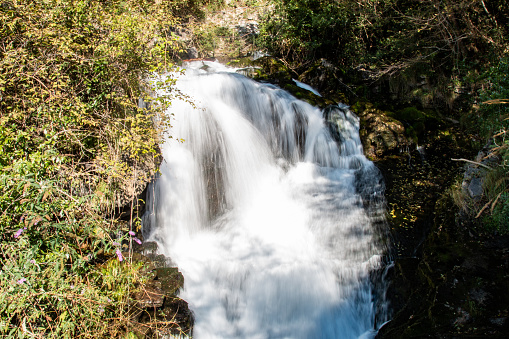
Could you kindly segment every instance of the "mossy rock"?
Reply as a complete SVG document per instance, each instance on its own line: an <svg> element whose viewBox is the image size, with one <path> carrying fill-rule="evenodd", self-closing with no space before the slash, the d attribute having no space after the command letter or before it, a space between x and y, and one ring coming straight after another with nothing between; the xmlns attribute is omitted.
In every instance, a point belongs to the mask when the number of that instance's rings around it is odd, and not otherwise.
<svg viewBox="0 0 509 339"><path fill-rule="evenodd" d="M260 58L253 61L253 66L257 66L261 67L261 71L258 77L255 78L255 80L260 81L267 81L278 84L281 82L286 83L290 83L292 78L292 71L282 62L274 58L269 56L264 57Z"/></svg>
<svg viewBox="0 0 509 339"><path fill-rule="evenodd" d="M159 308L146 309L138 315L140 324L153 324L155 321L158 325L157 327L147 326L139 326L135 329L135 333L141 338L172 338L176 336L181 337L186 337L191 335L194 322L194 317L192 312L189 308L187 302L177 297L166 297L163 306ZM149 330L143 330L143 328L148 328Z"/></svg>
<svg viewBox="0 0 509 339"><path fill-rule="evenodd" d="M157 265L157 264L148 257L140 253L134 252L130 253L128 252L122 252L123 257L124 256L125 261L131 261L134 263L142 263L142 267L140 271L141 274L145 275L149 275L153 274L151 272L156 269Z"/></svg>
<svg viewBox="0 0 509 339"><path fill-rule="evenodd" d="M177 335L180 337L191 335L194 322L194 318L193 313L189 310L188 303L182 299L176 297L172 298L166 298L164 306L156 315L156 319L169 325L164 328L159 329L155 334L157 338L171 338Z"/></svg>
<svg viewBox="0 0 509 339"><path fill-rule="evenodd" d="M252 60L250 57L241 57L243 58L238 58L230 60L226 63L227 66L236 67L240 67L238 68L244 67L255 66L259 66L257 62Z"/></svg>
<svg viewBox="0 0 509 339"><path fill-rule="evenodd" d="M394 154L399 154L401 150L407 150L411 145L411 141L406 137L404 124L392 117L393 113L376 108L372 103L362 101L358 101L352 106L352 110L361 118L361 126L360 135L363 145L365 155L372 160L378 160Z"/></svg>
<svg viewBox="0 0 509 339"><path fill-rule="evenodd" d="M412 121L425 120L428 116L423 112L414 107L407 107L398 111L396 114L395 118L396 118L401 121Z"/></svg>
<svg viewBox="0 0 509 339"><path fill-rule="evenodd" d="M417 144L421 144L428 141L431 138L438 134L443 124L442 120L436 112L420 110L413 106L409 106L391 113L390 112L391 117L403 123L407 137Z"/></svg>
<svg viewBox="0 0 509 339"><path fill-rule="evenodd" d="M157 281L161 282L161 288L166 296L173 296L177 294L179 290L183 287L184 283L184 278L181 272L179 272L177 267L170 267L166 268L164 267L155 269L155 273Z"/></svg>

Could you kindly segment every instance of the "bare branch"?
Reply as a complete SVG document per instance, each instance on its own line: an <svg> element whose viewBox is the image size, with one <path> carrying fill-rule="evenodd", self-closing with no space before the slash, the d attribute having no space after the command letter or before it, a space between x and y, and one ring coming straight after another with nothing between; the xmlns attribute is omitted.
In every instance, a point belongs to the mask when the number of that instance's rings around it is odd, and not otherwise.
<svg viewBox="0 0 509 339"><path fill-rule="evenodd" d="M477 165L481 166L487 169L492 170L492 168L484 164L477 162L462 158L457 159L451 158L452 161L462 161Z"/></svg>

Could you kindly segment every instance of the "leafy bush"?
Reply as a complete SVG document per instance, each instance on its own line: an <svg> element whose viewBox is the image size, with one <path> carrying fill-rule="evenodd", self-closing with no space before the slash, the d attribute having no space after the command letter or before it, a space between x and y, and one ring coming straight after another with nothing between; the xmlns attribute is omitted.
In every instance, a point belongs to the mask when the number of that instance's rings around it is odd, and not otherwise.
<svg viewBox="0 0 509 339"><path fill-rule="evenodd" d="M202 28L194 31L194 43L203 54L209 56L213 56L215 50L219 42L219 39L216 33L212 29L208 28Z"/></svg>
<svg viewBox="0 0 509 339"><path fill-rule="evenodd" d="M509 220L509 192L503 192L499 197L499 199L495 205L493 210L490 215L486 216L483 221L485 224L488 230L496 231L501 234L509 234L509 226L507 221Z"/></svg>
<svg viewBox="0 0 509 339"><path fill-rule="evenodd" d="M308 59L324 57L332 58L339 61L343 61L347 58L357 56L358 43L359 39L356 34L354 12L348 9L349 2L334 2L318 0L280 0L274 2L274 10L265 17L261 29L261 41L270 51L289 60L303 62Z"/></svg>
<svg viewBox="0 0 509 339"><path fill-rule="evenodd" d="M128 332L131 327L128 316L129 300L133 290L144 284L137 272L139 267L120 260L126 244L140 223L134 214L128 223L117 221L115 209L127 204L136 205L135 197L142 185L155 172L161 132L169 127L168 121L159 114L169 102L169 96L157 99L150 98L149 91L156 86L172 87L173 79L152 83L145 81L154 71L163 71L173 66L168 59L175 50L175 41L167 28L174 23L168 3L152 0L22 0L0 1L0 336L60 338L119 336ZM149 103L151 108L137 107L140 97ZM108 260L108 265L98 265Z"/></svg>
<svg viewBox="0 0 509 339"><path fill-rule="evenodd" d="M505 57L500 60L498 64L488 70L485 75L485 86L479 95L482 103L478 112L478 120L476 126L480 127L481 135L486 139L490 139L493 141L492 154L497 156L501 159L498 167L490 172L485 181L484 189L489 201L486 206L490 206L488 215L483 220L488 229L495 230L501 233L509 233L508 223L509 217L509 107L509 58Z"/></svg>
<svg viewBox="0 0 509 339"><path fill-rule="evenodd" d="M289 62L305 63L309 59L325 58L338 65L357 66L363 63L385 68L388 73L416 64L426 64L436 68L441 67L445 71L457 70L467 61L472 64L480 64L490 59L492 55L503 51L506 45L507 27L504 23L509 13L509 7L501 0L470 1L438 0L429 1L399 0L382 1L378 0L353 0L335 1L313 0L273 0L273 10L265 17L261 35L266 47L277 56L285 59Z"/></svg>
<svg viewBox="0 0 509 339"><path fill-rule="evenodd" d="M501 131L507 131L509 127L509 107L507 104L509 97L509 58L501 58L499 63L489 69L484 76L484 89L481 90L480 99L482 103L479 112L479 119L478 123L481 127L481 132L486 139Z"/></svg>

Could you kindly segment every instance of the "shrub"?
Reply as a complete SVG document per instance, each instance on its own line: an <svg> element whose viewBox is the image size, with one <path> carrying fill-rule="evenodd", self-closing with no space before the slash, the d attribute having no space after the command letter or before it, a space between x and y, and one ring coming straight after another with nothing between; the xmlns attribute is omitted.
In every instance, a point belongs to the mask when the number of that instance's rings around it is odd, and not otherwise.
<svg viewBox="0 0 509 339"><path fill-rule="evenodd" d="M21 0L0 2L0 336L60 338L120 336L128 332L130 327L128 315L131 292L144 283L137 273L139 267L119 260L126 247L121 245L140 224L135 214L126 225L117 220L115 210L129 202L133 205L142 185L155 171L161 132L169 127L168 120L160 115L171 95L157 99L150 98L150 90L156 86L172 87L173 79L153 83L146 81L153 72L172 68L169 58L175 49L175 41L167 29L174 21L167 3L153 0L79 0ZM150 108L137 107L140 97L150 103ZM106 268L98 265L117 256Z"/></svg>
<svg viewBox="0 0 509 339"><path fill-rule="evenodd" d="M481 91L480 96L482 103L478 112L478 123L475 125L480 126L481 135L486 139L493 140L491 153L500 158L500 162L497 168L491 171L486 180L484 189L489 200L489 215L483 219L489 230L496 230L501 233L509 233L507 225L507 221L509 217L509 140L508 136L509 126L509 86L509 79L508 75L509 67L509 59L506 57L501 59L499 63L487 71L485 75L485 88Z"/></svg>
<svg viewBox="0 0 509 339"><path fill-rule="evenodd" d="M366 64L384 69L381 74L390 74L413 65L425 65L441 69L447 74L458 71L467 60L472 64L480 65L505 50L507 32L507 28L504 24L509 10L502 0L470 1L439 0L427 1L401 0L380 1L376 0L353 0L335 1L313 0L273 0L273 9L264 19L262 26L262 40L267 48L276 56L284 58L288 62L304 63L308 60L325 58L337 65L355 66Z"/></svg>

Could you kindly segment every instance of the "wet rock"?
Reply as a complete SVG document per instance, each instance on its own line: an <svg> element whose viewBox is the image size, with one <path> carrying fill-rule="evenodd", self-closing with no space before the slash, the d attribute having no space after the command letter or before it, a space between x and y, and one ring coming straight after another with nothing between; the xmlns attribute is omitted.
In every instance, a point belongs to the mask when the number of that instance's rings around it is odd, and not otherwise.
<svg viewBox="0 0 509 339"><path fill-rule="evenodd" d="M250 22L243 22L239 23L236 27L238 34L242 37L250 37L259 34L259 30L258 23L254 21Z"/></svg>
<svg viewBox="0 0 509 339"><path fill-rule="evenodd" d="M166 256L159 254L147 254L146 257L147 257L151 260L153 265L157 268L167 267L171 267L175 266L171 259L166 257Z"/></svg>
<svg viewBox="0 0 509 339"><path fill-rule="evenodd" d="M138 251L142 254L146 256L149 255L156 255L157 249L157 244L158 243L154 242L147 241L142 244Z"/></svg>
<svg viewBox="0 0 509 339"><path fill-rule="evenodd" d="M139 308L158 308L163 306L164 300L165 295L162 289L160 281L151 280L143 287L141 291L135 293L134 298Z"/></svg>
<svg viewBox="0 0 509 339"><path fill-rule="evenodd" d="M199 54L198 50L194 47L191 47L187 49L187 58L190 59L197 59L199 58Z"/></svg>
<svg viewBox="0 0 509 339"><path fill-rule="evenodd" d="M148 332L145 337L150 338L175 338L175 336L188 336L192 334L192 329L194 321L194 315L189 309L187 302L177 297L169 297L165 299L164 305L161 309L143 312L141 316L141 322L148 324L156 324L156 326L150 326Z"/></svg>
<svg viewBox="0 0 509 339"><path fill-rule="evenodd" d="M179 272L177 267L165 267L161 268L156 268L155 272L157 279L161 284L163 292L167 296L171 296L177 294L179 290L183 287L184 283L184 278L181 272Z"/></svg>
<svg viewBox="0 0 509 339"><path fill-rule="evenodd" d="M500 160L499 158L490 151L490 145L488 144L480 151L478 153L475 159L475 163L466 163L462 184L461 185L463 193L472 199L476 202L480 201L484 195L483 187L484 179L489 171L489 168L495 168Z"/></svg>
<svg viewBox="0 0 509 339"><path fill-rule="evenodd" d="M391 322L384 327L377 338L418 338L425 337L448 338L508 338L509 326L505 319L509 316L508 273L509 263L504 255L509 247L507 240L499 236L495 242L490 235L485 241L478 233L471 237L469 227L458 223L454 211L455 207L450 197L442 203L440 209L436 210L436 216L424 246L422 253L413 265L402 265L402 259L396 259L395 273L390 276L391 284L389 289L391 302L395 312Z"/></svg>
<svg viewBox="0 0 509 339"><path fill-rule="evenodd" d="M457 310L457 314L459 315L455 320L454 318L453 325L456 327L460 327L465 325L471 322L472 319L469 313L464 310L460 308Z"/></svg>
<svg viewBox="0 0 509 339"><path fill-rule="evenodd" d="M173 297L175 298L168 298L165 303L165 308L161 314L165 320L173 323L181 329L190 328L194 321L194 317L192 313L189 309L188 304L185 300L179 298Z"/></svg>
<svg viewBox="0 0 509 339"><path fill-rule="evenodd" d="M479 272L484 273L489 264L488 259L481 255L477 255L479 256L471 257L467 257L461 265L461 266L465 271L478 273Z"/></svg>
<svg viewBox="0 0 509 339"><path fill-rule="evenodd" d="M128 252L122 252L123 257L126 261L138 263L142 263L142 267L141 272L143 274L148 274L154 270L157 266L155 264L151 259L144 255L140 253L136 252L132 252L132 255Z"/></svg>
<svg viewBox="0 0 509 339"><path fill-rule="evenodd" d="M481 198L483 194L483 182L482 178L472 178L468 186L468 192L471 198L475 199L477 200Z"/></svg>
<svg viewBox="0 0 509 339"><path fill-rule="evenodd" d="M359 129L359 118L351 113L348 106L341 104L337 105L331 105L324 109L324 119L330 131L332 136L338 143L342 143L347 139L351 138L350 132L348 125L354 126Z"/></svg>
<svg viewBox="0 0 509 339"><path fill-rule="evenodd" d="M507 317L501 317L497 318L490 318L489 320L492 324L497 326L502 327L507 323Z"/></svg>
<svg viewBox="0 0 509 339"><path fill-rule="evenodd" d="M480 288L473 288L469 293L469 297L475 302L481 306L485 306L490 298L491 298L491 295L484 290Z"/></svg>
<svg viewBox="0 0 509 339"><path fill-rule="evenodd" d="M192 330L194 319L191 311L189 310L187 302L175 296L184 285L184 277L177 267L173 267L170 259L162 255L157 255L157 243L147 242L137 248L145 254L135 252L130 256L126 252L125 259L137 263L142 263L143 267L140 273L150 278L133 296L134 304L130 311L130 316L131 320L134 324L138 323L140 326L134 326L136 335L141 338L162 338L167 337L172 339L175 335L190 334Z"/></svg>
<svg viewBox="0 0 509 339"><path fill-rule="evenodd" d="M352 107L361 120L361 127L360 134L366 156L374 160L382 158L387 155L400 153L400 151L408 149L412 143L408 139L405 135L405 128L401 122L389 116L389 114L374 107L369 103L358 103Z"/></svg>

